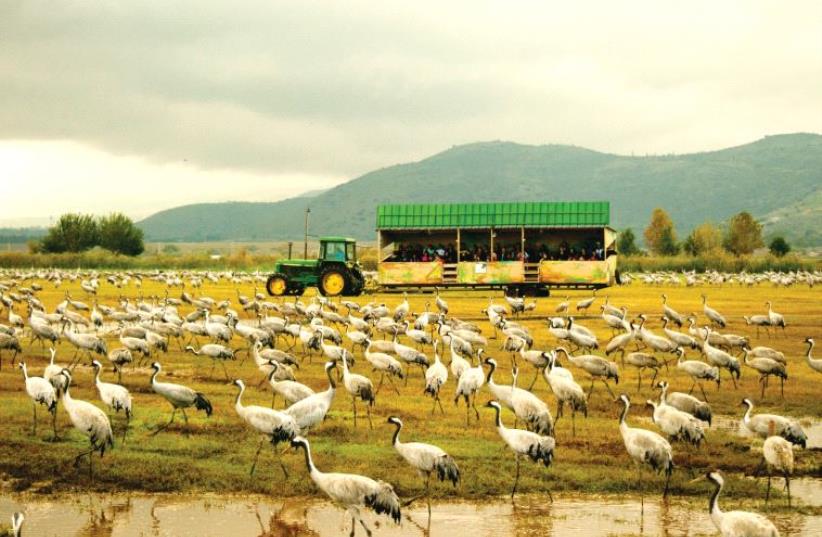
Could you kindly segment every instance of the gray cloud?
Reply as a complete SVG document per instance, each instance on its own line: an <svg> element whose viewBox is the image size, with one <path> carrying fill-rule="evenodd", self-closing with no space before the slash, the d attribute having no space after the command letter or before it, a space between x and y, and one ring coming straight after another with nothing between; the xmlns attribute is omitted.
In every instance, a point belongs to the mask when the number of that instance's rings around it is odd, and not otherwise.
<svg viewBox="0 0 822 537"><path fill-rule="evenodd" d="M817 130L822 122L822 38L822 4L813 1L792 3L789 10L779 2L585 3L575 6L537 2L412 2L218 2L198 0L141 2L46 2L26 0L0 3L0 140L71 140L115 154L137 156L156 163L188 161L199 167L265 174L302 173L346 177L377 167L422 157L455 144L485 139L508 139L529 143L571 143L613 152L680 152L739 144L773 132Z"/></svg>

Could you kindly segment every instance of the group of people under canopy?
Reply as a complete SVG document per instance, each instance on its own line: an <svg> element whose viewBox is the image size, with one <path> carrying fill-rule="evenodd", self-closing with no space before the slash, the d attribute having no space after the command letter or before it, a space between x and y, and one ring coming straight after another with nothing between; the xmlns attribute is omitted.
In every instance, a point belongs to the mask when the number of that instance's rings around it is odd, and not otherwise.
<svg viewBox="0 0 822 537"><path fill-rule="evenodd" d="M606 253L600 241L587 241L569 245L567 241L562 241L558 246L552 247L544 243L533 246L526 246L524 251L519 244L496 244L492 252L489 246L475 244L466 246L460 252L459 261L491 262L498 261L513 261L536 262L544 260L553 260L596 261L605 259ZM457 249L453 243L439 244L397 243L392 254L386 261L401 262L428 262L437 261L445 263L454 263L458 262ZM615 253L609 250L608 255Z"/></svg>

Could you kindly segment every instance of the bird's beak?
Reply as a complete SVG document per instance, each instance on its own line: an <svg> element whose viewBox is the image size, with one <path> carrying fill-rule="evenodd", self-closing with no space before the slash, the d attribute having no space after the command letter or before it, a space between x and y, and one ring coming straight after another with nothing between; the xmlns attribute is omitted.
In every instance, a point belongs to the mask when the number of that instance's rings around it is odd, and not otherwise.
<svg viewBox="0 0 822 537"><path fill-rule="evenodd" d="M704 478L704 476L699 476L691 480L686 483L688 485L696 483L702 481Z"/></svg>

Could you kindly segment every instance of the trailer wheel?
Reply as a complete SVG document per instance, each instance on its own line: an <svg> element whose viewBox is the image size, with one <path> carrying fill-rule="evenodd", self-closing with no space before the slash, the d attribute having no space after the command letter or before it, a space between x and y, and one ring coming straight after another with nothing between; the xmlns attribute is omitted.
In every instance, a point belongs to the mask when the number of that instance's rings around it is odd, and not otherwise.
<svg viewBox="0 0 822 537"><path fill-rule="evenodd" d="M284 274L276 273L269 277L266 283L266 290L270 296L282 296L286 294L288 290L288 283L287 278Z"/></svg>

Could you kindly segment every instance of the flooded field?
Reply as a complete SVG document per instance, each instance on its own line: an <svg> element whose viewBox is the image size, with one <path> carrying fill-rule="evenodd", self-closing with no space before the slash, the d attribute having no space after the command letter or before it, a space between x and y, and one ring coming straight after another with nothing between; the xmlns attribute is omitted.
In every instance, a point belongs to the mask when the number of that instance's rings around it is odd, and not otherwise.
<svg viewBox="0 0 822 537"><path fill-rule="evenodd" d="M47 499L7 496L0 497L0 520L8 520L14 511L24 511L26 515L24 534L42 537L207 537L212 536L257 537L303 535L332 536L347 533L350 527L341 510L326 502L315 499L290 499L276 502L268 498L185 497L157 495L118 496L86 495L62 499ZM538 535L592 537L641 535L652 536L699 536L716 534L706 511L700 507L675 501L668 503L646 500L643 514L638 500L618 501L607 499L559 499L552 505L544 497L531 495L518 498L514 504L506 499L491 499L480 502L456 502L434 503L430 522L424 502L405 509L401 525L395 526L367 515L367 520L374 522L375 534L389 536L462 535L469 527L473 536L525 536ZM796 514L769 513L783 536L822 536L822 516L804 516ZM797 497L803 494L819 496L820 484L803 481L796 486Z"/></svg>

